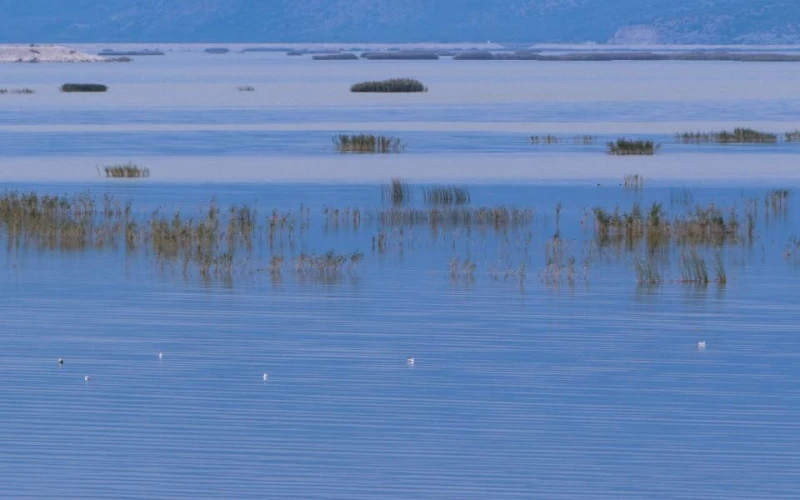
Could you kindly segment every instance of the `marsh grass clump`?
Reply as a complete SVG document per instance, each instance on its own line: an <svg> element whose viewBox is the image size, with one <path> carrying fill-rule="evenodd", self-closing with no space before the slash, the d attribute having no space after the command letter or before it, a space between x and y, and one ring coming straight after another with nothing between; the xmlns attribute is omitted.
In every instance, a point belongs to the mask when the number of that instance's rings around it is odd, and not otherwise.
<svg viewBox="0 0 800 500"><path fill-rule="evenodd" d="M545 267L541 275L543 283L553 286L559 286L565 278L570 285L574 284L576 276L576 261L575 256L571 255L569 242L560 237L558 232L546 243L545 252Z"/></svg>
<svg viewBox="0 0 800 500"><path fill-rule="evenodd" d="M737 211L734 209L730 210L727 216L722 210L711 203L705 207L698 206L692 211L685 215L675 217L669 224L670 235L676 244L693 246L702 245L720 247L728 243L733 244L738 243L740 225Z"/></svg>
<svg viewBox="0 0 800 500"><path fill-rule="evenodd" d="M625 189L640 190L644 188L644 179L642 175L636 174L626 175L623 181L623 185Z"/></svg>
<svg viewBox="0 0 800 500"><path fill-rule="evenodd" d="M370 134L361 134L353 135L341 134L333 137L332 141L337 152L344 153L375 153L379 154L400 153L405 149L405 146L398 137L378 136Z"/></svg>
<svg viewBox="0 0 800 500"><path fill-rule="evenodd" d="M635 263L635 270L637 278L637 282L641 285L656 286L663 283L663 275L660 268L653 258L648 256L647 258L636 258Z"/></svg>
<svg viewBox="0 0 800 500"><path fill-rule="evenodd" d="M33 94L36 92L35 91L29 88L14 89L10 89L2 88L4 89L0 89L0 94L18 94L16 95L25 94Z"/></svg>
<svg viewBox="0 0 800 500"><path fill-rule="evenodd" d="M424 201L429 204L440 205L453 205L451 204L462 205L470 202L470 194L467 188L455 186L435 186L423 188Z"/></svg>
<svg viewBox="0 0 800 500"><path fill-rule="evenodd" d="M607 154L612 155L654 155L660 147L660 145L656 145L653 141L640 139L630 140L625 138L621 138L614 142L609 141L607 144Z"/></svg>
<svg viewBox="0 0 800 500"><path fill-rule="evenodd" d="M382 189L382 199L385 201L389 200L393 206L400 206L411 201L411 193L412 191L408 183L407 183L401 179L394 178L389 185L384 185Z"/></svg>
<svg viewBox="0 0 800 500"><path fill-rule="evenodd" d="M370 81L358 83L351 86L351 92L368 93L408 93L427 92L428 88L419 81L414 79L406 78L395 78L393 79L378 81Z"/></svg>
<svg viewBox="0 0 800 500"><path fill-rule="evenodd" d="M140 167L130 162L126 164L107 166L103 169L107 178L143 178L150 177L150 170L145 167Z"/></svg>
<svg viewBox="0 0 800 500"><path fill-rule="evenodd" d="M463 261L457 257L455 257L450 260L449 267L451 281L455 283L461 281L465 281L469 283L474 282L475 279L474 274L477 268L477 264L468 258Z"/></svg>
<svg viewBox="0 0 800 500"><path fill-rule="evenodd" d="M723 260L721 251L715 254L714 261L716 274L717 276L715 282L720 285L727 285L727 275Z"/></svg>
<svg viewBox="0 0 800 500"><path fill-rule="evenodd" d="M64 83L60 88L60 92L106 92L109 88L105 85L100 84L78 83Z"/></svg>
<svg viewBox="0 0 800 500"><path fill-rule="evenodd" d="M705 259L694 249L682 254L680 263L681 267L681 275L680 282L686 284L708 285L709 281L709 277Z"/></svg>
<svg viewBox="0 0 800 500"><path fill-rule="evenodd" d="M800 130L793 130L795 131L786 132L784 135L785 142L800 142Z"/></svg>
<svg viewBox="0 0 800 500"><path fill-rule="evenodd" d="M676 142L683 144L695 144L714 143L723 144L746 143L756 143L773 144L778 142L778 134L755 130L750 128L736 128L732 131L690 132L685 132L676 134Z"/></svg>
<svg viewBox="0 0 800 500"><path fill-rule="evenodd" d="M115 246L120 240L120 236L128 232L132 217L129 203L124 206L115 198L108 196L104 197L101 211L95 198L88 193L82 193L71 196L60 196L40 195L34 192L7 191L0 196L0 228L5 234L8 249L29 248L72 251L91 249L100 249L110 246Z"/></svg>
<svg viewBox="0 0 800 500"><path fill-rule="evenodd" d="M670 218L665 212L660 203L653 203L646 213L637 202L629 212L623 213L618 209L611 213L600 207L594 208L596 237L599 247L609 246L625 248L632 251L642 243L651 251L667 248L671 244L682 246L711 246L720 247L726 244L740 243L740 226L738 213L734 208L727 214L713 204L703 207L699 206L685 214Z"/></svg>
<svg viewBox="0 0 800 500"><path fill-rule="evenodd" d="M787 189L776 189L768 192L765 197L764 203L767 208L770 208L773 214L777 214L788 211L790 194L791 196L791 191Z"/></svg>
<svg viewBox="0 0 800 500"><path fill-rule="evenodd" d="M248 85L246 86L241 86L237 87L237 90L243 92L252 92L256 90L255 87Z"/></svg>
<svg viewBox="0 0 800 500"><path fill-rule="evenodd" d="M650 236L655 239L655 245L664 238L665 227L662 222L663 218L660 204L655 204L651 207L649 217L644 213L638 203L634 203L632 210L627 213L620 213L619 208L612 212L608 212L599 206L594 209L597 239L600 246L612 245L617 246L624 246L629 249L634 249L648 233L648 229L652 230Z"/></svg>

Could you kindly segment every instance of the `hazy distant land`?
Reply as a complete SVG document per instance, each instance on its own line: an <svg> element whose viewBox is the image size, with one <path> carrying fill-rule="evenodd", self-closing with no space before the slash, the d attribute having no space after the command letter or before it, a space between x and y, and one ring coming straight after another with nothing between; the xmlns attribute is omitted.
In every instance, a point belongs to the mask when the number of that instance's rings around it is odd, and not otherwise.
<svg viewBox="0 0 800 500"><path fill-rule="evenodd" d="M110 59L96 55L87 54L64 46L54 45L46 45L30 44L28 45L0 45L0 62L6 63L11 62L26 62L30 63L45 62L69 63L86 62L108 62Z"/></svg>

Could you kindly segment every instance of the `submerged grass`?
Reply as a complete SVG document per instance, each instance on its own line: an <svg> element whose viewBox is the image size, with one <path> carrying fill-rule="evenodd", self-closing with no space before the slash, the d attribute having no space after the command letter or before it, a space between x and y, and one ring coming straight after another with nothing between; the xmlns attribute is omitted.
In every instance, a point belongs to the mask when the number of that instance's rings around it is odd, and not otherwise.
<svg viewBox="0 0 800 500"><path fill-rule="evenodd" d="M764 201L765 207L772 210L770 211L775 215L787 212L789 207L789 200L791 195L791 191L787 189L776 189L774 190L770 190L766 195Z"/></svg>
<svg viewBox="0 0 800 500"><path fill-rule="evenodd" d="M353 272L358 263L362 261L364 256L363 253L357 252L350 254L337 254L335 251L331 250L321 255L302 253L293 260L293 268L298 277L302 279L311 279L326 282L334 281L342 275L343 271Z"/></svg>
<svg viewBox="0 0 800 500"><path fill-rule="evenodd" d="M532 144L544 144L549 145L554 144L558 144L562 141L556 136L550 134L543 136L531 136L530 140Z"/></svg>
<svg viewBox="0 0 800 500"><path fill-rule="evenodd" d="M591 145L595 143L598 137L591 135L579 135L568 138L562 138L549 134L542 136L531 136L530 140L532 144L537 144L551 145L565 143L571 140L573 145Z"/></svg>
<svg viewBox="0 0 800 500"><path fill-rule="evenodd" d="M474 274L477 268L477 264L468 258L463 261L458 257L455 257L450 260L449 267L451 282L458 282L463 281L470 282L474 282L475 278Z"/></svg>
<svg viewBox="0 0 800 500"><path fill-rule="evenodd" d="M711 204L695 207L680 202L671 215L657 202L645 207L635 202L629 210L594 208L594 239L567 239L561 235L571 233L562 220L563 203L556 204L554 219L528 208L513 206L468 206L469 192L464 188L444 185L421 188L429 207L411 206L413 188L399 178L382 187L387 207L369 209L325 207L321 215L323 234L339 233L332 241L363 231L359 241L372 240L372 258L401 257L407 252L446 249L449 256L436 265L449 265L452 281L471 282L486 277L495 281L513 279L522 285L538 258L544 258L540 281L549 287L575 283L581 267L585 279L593 258L616 258L622 264L633 258L637 283L650 286L676 282L701 286L714 282L724 286L728 281L724 258L736 244L742 252L752 249L757 219L770 223L771 212L785 213L791 193L783 189L770 190L765 196L746 200L743 218L738 208L723 209ZM265 271L278 283L283 275L302 280L333 282L345 277L358 278L352 273L365 256L359 252L336 250L315 254L314 244L319 241L309 236L312 218L302 204L299 211L272 211L265 217L246 204L221 207L214 200L190 214L159 208L149 213L135 212L130 202L124 203L112 196L96 197L87 192L71 196L42 196L33 192L8 191L0 196L0 235L8 252L25 257L32 250L84 251L119 250L128 259L138 259L172 273L181 268L185 274L230 282L234 276ZM789 263L800 260L800 240L793 238L786 245L784 256Z"/></svg>
<svg viewBox="0 0 800 500"><path fill-rule="evenodd" d="M460 205L470 203L470 194L467 188L455 186L434 186L423 188L424 199L426 203L437 205L449 205L453 204Z"/></svg>
<svg viewBox="0 0 800 500"><path fill-rule="evenodd" d="M33 94L36 92L35 91L29 88L11 89L2 88L1 90L0 88L0 94Z"/></svg>
<svg viewBox="0 0 800 500"><path fill-rule="evenodd" d="M640 190L644 188L644 177L638 174L634 174L630 175L626 175L623 180L623 184L624 188L634 190Z"/></svg>
<svg viewBox="0 0 800 500"><path fill-rule="evenodd" d="M793 236L789 238L786 244L783 255L786 260L796 265L800 262L800 240L797 236Z"/></svg>
<svg viewBox="0 0 800 500"><path fill-rule="evenodd" d="M534 213L533 209L515 207L497 206L495 207L439 207L423 209L419 208L392 208L380 210L376 213L365 212L366 219L376 219L384 226L391 227L425 225L434 230L441 227L455 227L462 226L466 228L471 226L501 228L528 225L533 221Z"/></svg>

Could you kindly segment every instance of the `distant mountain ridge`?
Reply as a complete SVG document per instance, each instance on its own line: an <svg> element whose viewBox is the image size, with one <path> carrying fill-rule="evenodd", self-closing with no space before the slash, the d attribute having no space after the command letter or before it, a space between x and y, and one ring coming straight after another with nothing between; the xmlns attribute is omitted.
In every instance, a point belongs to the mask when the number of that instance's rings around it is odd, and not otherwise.
<svg viewBox="0 0 800 500"><path fill-rule="evenodd" d="M379 42L555 42L723 44L800 44L800 4L795 0L758 1L754 0L475 0L106 0L28 0L24 2L0 0L0 43L57 42L252 42L349 42L356 43Z"/></svg>

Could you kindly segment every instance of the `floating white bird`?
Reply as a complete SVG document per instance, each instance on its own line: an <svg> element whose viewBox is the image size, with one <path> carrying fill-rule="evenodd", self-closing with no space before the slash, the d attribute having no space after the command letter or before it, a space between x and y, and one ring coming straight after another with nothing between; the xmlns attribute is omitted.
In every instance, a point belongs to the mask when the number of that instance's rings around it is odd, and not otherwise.
<svg viewBox="0 0 800 500"><path fill-rule="evenodd" d="M63 367L64 363L64 362L63 358L59 358L58 361L59 367Z"/></svg>
<svg viewBox="0 0 800 500"><path fill-rule="evenodd" d="M705 350L706 346L706 342L704 341L700 341L697 343L697 347L699 351Z"/></svg>
<svg viewBox="0 0 800 500"><path fill-rule="evenodd" d="M408 365L413 365L415 364L415 360L414 357L408 357L407 356L406 361Z"/></svg>
<svg viewBox="0 0 800 500"><path fill-rule="evenodd" d="M163 353L161 352L159 352L158 356L159 360L162 360L163 358Z"/></svg>
<svg viewBox="0 0 800 500"><path fill-rule="evenodd" d="M268 379L268 374L266 373L264 373L262 377L263 381L267 381Z"/></svg>
<svg viewBox="0 0 800 500"><path fill-rule="evenodd" d="M84 378L84 379L86 382L90 381L91 377L88 375L87 374Z"/></svg>

